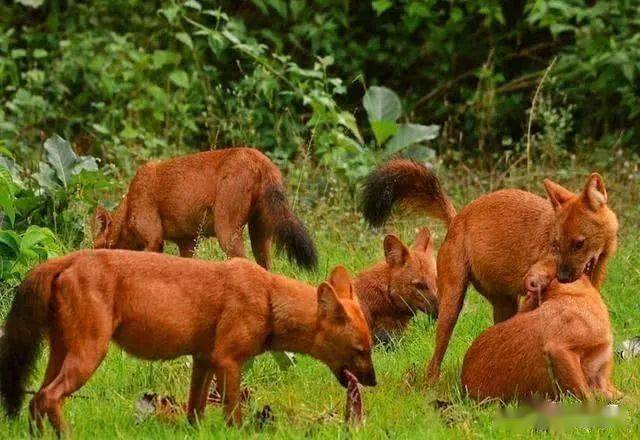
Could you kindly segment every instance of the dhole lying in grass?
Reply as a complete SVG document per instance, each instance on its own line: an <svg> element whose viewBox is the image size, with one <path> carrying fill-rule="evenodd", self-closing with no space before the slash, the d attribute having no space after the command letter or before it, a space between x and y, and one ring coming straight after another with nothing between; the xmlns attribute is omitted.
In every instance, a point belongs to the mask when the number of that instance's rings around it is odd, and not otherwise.
<svg viewBox="0 0 640 440"><path fill-rule="evenodd" d="M32 421L41 429L45 414L58 432L64 428L62 413L63 400L84 385L98 367L107 353L109 342L113 340L129 353L143 359L170 359L185 355L193 355L193 370L188 407L188 420L193 421L202 416L210 382L215 373L223 400L228 423L238 425L242 422L239 405L241 368L247 360L267 350L285 350L309 354L327 365L344 387L347 383L345 370L349 370L365 385L375 385L376 380L371 358L371 335L363 313L354 295L348 274L342 266L334 269L328 281L317 288L271 273L243 258L220 263L186 259L154 253L98 250L78 252L38 265L19 287L5 326L6 333L0 341L0 396L9 415L18 415L25 392L24 387L36 359L41 338L46 334L49 338L50 356L43 383L30 404Z"/></svg>
<svg viewBox="0 0 640 440"><path fill-rule="evenodd" d="M303 225L290 210L284 191L282 175L279 170L263 153L251 148L230 148L184 156L161 162L152 162L140 167L131 183L128 192L112 215L100 206L96 211L94 221L94 248L111 248L162 252L164 240L174 241L178 245L181 256L189 257L193 255L195 243L199 236L215 236L223 250L229 257L245 257L242 236L244 225L248 224L251 245L256 262L268 270L270 266L270 251L273 241L284 248L289 257L305 268L315 267L317 259L314 245Z"/></svg>
<svg viewBox="0 0 640 440"><path fill-rule="evenodd" d="M353 284L365 316L373 333L382 332L395 332L404 330L412 317L419 311L437 317L436 266L432 239L428 229L423 228L418 233L410 250L395 235L387 235L384 240L385 259L362 272L354 279Z"/></svg>
<svg viewBox="0 0 640 440"><path fill-rule="evenodd" d="M543 294L540 306L532 310L519 313L513 317L486 330L473 343L465 357L462 369L462 384L471 397L479 400L498 399L505 401L538 397L556 397L567 392L580 399L591 399L595 394L610 400L621 397L621 393L612 385L610 377L613 365L612 336L607 309L598 291L591 283L587 276L583 276L573 283L563 284L553 280Z"/></svg>
<svg viewBox="0 0 640 440"><path fill-rule="evenodd" d="M461 309L469 282L492 303L494 322L498 323L514 315L517 310L517 298L525 289L523 280L531 268L540 276L537 280L531 279L536 288L544 288L544 283L557 277L560 282L573 282L586 272L597 289L604 279L606 263L616 250L617 218L607 205L607 192L599 174L590 175L582 192L576 194L549 180L544 181L549 201L526 191L514 189L500 190L481 197L469 204L458 215L434 174L424 166L408 160L398 159L385 163L369 176L364 188L363 209L365 218L374 226L380 225L386 220L395 204L399 202L445 221L449 230L437 256L438 290L439 304L435 350L428 369L428 377L433 380L439 377L441 364L451 335ZM545 274L540 271L545 267L552 272Z"/></svg>

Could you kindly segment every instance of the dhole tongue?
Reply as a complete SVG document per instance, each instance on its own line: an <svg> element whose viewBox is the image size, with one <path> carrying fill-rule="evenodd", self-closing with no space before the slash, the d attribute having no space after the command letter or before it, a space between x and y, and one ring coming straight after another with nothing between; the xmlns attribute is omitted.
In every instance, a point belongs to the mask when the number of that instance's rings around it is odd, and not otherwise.
<svg viewBox="0 0 640 440"><path fill-rule="evenodd" d="M361 393L358 380L349 370L345 370L345 375L348 381L346 401L345 421L354 425L361 425L364 421L364 413Z"/></svg>

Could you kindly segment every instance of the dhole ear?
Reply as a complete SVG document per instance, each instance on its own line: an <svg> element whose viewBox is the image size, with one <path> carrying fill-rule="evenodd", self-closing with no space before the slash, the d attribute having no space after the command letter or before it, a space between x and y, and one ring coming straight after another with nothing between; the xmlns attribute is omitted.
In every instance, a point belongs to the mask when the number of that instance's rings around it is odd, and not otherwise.
<svg viewBox="0 0 640 440"><path fill-rule="evenodd" d="M317 292L318 304L318 315L320 319L329 319L335 322L344 322L346 319L346 313L333 288L328 283L324 282L319 285Z"/></svg>
<svg viewBox="0 0 640 440"><path fill-rule="evenodd" d="M392 267L399 267L404 265L409 257L409 251L407 247L403 244L399 238L393 235L387 235L384 240L384 248L385 258L388 264Z"/></svg>
<svg viewBox="0 0 640 440"><path fill-rule="evenodd" d="M607 203L607 194L604 182L601 176L596 173L592 173L588 179L582 194L583 201L594 211Z"/></svg>
<svg viewBox="0 0 640 440"><path fill-rule="evenodd" d="M546 178L543 182L548 196L553 206L556 210L575 196L575 194L562 186Z"/></svg>
<svg viewBox="0 0 640 440"><path fill-rule="evenodd" d="M98 205L95 210L94 215L94 235L99 235L107 231L111 225L112 219L111 215L102 205Z"/></svg>
<svg viewBox="0 0 640 440"><path fill-rule="evenodd" d="M417 251L423 252L427 252L430 247L433 247L433 241L429 229L425 227L420 229L414 240L413 249Z"/></svg>
<svg viewBox="0 0 640 440"><path fill-rule="evenodd" d="M353 290L350 277L345 267L339 265L334 268L331 273L327 281L333 288L338 298L345 299L353 299Z"/></svg>

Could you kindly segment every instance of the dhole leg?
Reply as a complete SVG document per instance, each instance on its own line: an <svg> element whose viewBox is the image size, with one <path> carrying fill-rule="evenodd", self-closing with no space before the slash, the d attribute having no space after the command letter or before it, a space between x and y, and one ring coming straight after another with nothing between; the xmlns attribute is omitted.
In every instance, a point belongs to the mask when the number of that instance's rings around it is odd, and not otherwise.
<svg viewBox="0 0 640 440"><path fill-rule="evenodd" d="M560 388L561 393L567 391L579 399L589 400L593 397L590 388L581 366L579 355L569 349L553 344L545 344L544 350L544 354L549 366L552 384Z"/></svg>
<svg viewBox="0 0 640 440"><path fill-rule="evenodd" d="M441 365L452 333L463 305L464 299L468 284L468 270L462 247L461 239L456 242L445 241L439 252L437 263L439 301L438 316L436 330L436 337L434 353L428 367L427 378L432 383L439 378Z"/></svg>
<svg viewBox="0 0 640 440"><path fill-rule="evenodd" d="M66 351L59 336L56 334L55 329L51 331L50 342L50 354L43 382L38 392L40 392L46 387L59 375L64 359L66 355ZM36 405L36 400L35 397L31 400L29 407L30 417L30 430L33 435L35 431L42 432L44 428L43 417L45 414L40 413Z"/></svg>
<svg viewBox="0 0 640 440"><path fill-rule="evenodd" d="M245 253L242 238L243 227L248 221L250 217L253 197L252 199L251 189L247 187L247 181L239 176L230 176L230 178L225 178L219 186L217 194L218 194L213 210L214 226L215 234L224 252L230 257L245 257Z"/></svg>
<svg viewBox="0 0 640 440"><path fill-rule="evenodd" d="M597 351L581 361L582 369L588 379L591 389L602 394L604 398L610 401L617 400L623 397L623 394L615 388L611 381L611 377L613 366L613 360L611 346L608 345Z"/></svg>
<svg viewBox="0 0 640 440"><path fill-rule="evenodd" d="M46 414L58 435L69 432L62 416L62 407L64 399L83 386L100 364L106 353L106 343L101 350L94 347L86 347L84 352L80 355L70 351L65 358L58 374L51 382L37 393L31 404L31 415L37 427L41 427L41 419Z"/></svg>
<svg viewBox="0 0 640 440"><path fill-rule="evenodd" d="M181 257L190 258L192 257L195 251L196 243L197 238L193 237L193 238L190 237L176 241L179 251Z"/></svg>
<svg viewBox="0 0 640 440"><path fill-rule="evenodd" d="M51 335L53 349L57 354L51 358L43 385L34 398L30 406L31 416L37 427L41 422L42 416L47 416L58 435L67 431L62 415L62 407L64 399L83 386L104 359L112 332L112 325L108 315L103 312L104 304L98 303L100 295L95 292L83 292L82 298L78 298L79 287L74 284L74 279L70 278L63 284L65 288L56 291L52 304L55 310L55 322L51 324L54 329ZM82 313L74 313L75 308L80 300L83 305ZM64 351L59 349L64 345Z"/></svg>
<svg viewBox="0 0 640 440"><path fill-rule="evenodd" d="M194 424L203 418L204 411L209 388L213 377L213 369L210 360L197 359L194 355L193 363L193 367L189 398L187 412L187 416L190 423Z"/></svg>
<svg viewBox="0 0 640 440"><path fill-rule="evenodd" d="M225 417L228 425L237 427L241 426L242 421L240 391L241 365L232 359L224 358L214 362L214 369L218 384L218 389L223 397Z"/></svg>
<svg viewBox="0 0 640 440"><path fill-rule="evenodd" d="M257 263L258 264L268 270L270 270L271 263L270 258L270 253L272 245L272 235L267 231L265 226L261 224L260 220L255 216L249 223L249 235L253 254Z"/></svg>
<svg viewBox="0 0 640 440"><path fill-rule="evenodd" d="M499 300L493 302L493 319L495 324L502 322L510 318L515 315L518 311L518 304L515 298L505 296Z"/></svg>

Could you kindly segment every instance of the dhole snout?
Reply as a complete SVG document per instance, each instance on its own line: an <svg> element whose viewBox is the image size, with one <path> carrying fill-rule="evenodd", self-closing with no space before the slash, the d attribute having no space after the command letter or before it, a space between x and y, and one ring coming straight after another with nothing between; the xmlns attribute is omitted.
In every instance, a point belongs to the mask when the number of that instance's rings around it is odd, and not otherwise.
<svg viewBox="0 0 640 440"><path fill-rule="evenodd" d="M316 356L328 366L342 386L347 387L348 383L345 371L349 370L365 386L376 386L376 378L371 356L372 346L372 341L370 329L356 297L349 275L345 268L341 266L337 266L330 275L329 279L318 287L319 330L316 337L315 346L319 347Z"/></svg>
<svg viewBox="0 0 640 440"><path fill-rule="evenodd" d="M557 260L557 280L563 283L569 283L578 280L583 273L589 276L597 286L601 283L604 273L602 262L615 251L616 243L616 236L618 225L615 214L607 206L607 192L601 176L593 172L589 177L581 193L577 194L547 179L544 183L546 191L554 209L555 219L555 226L552 231L552 251Z"/></svg>

